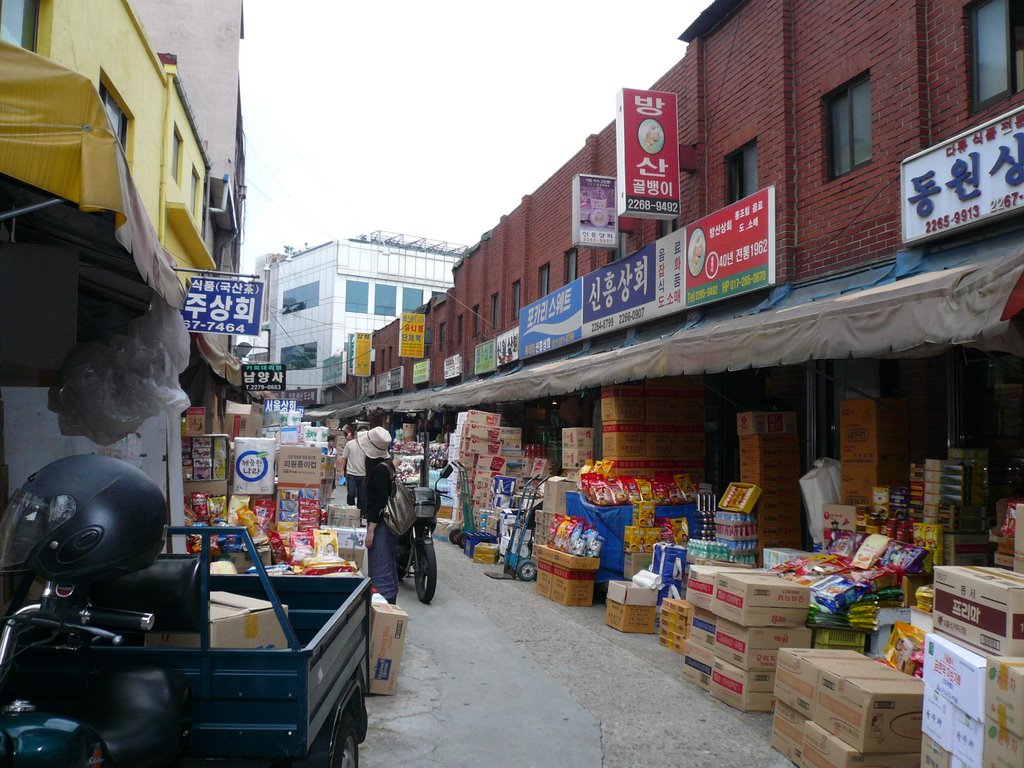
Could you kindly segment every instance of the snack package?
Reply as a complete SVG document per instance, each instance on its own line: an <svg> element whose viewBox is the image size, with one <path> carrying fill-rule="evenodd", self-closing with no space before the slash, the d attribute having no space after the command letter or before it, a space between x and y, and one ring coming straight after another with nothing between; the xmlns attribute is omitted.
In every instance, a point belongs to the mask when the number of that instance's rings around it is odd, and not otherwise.
<svg viewBox="0 0 1024 768"><path fill-rule="evenodd" d="M886 648L882 656L890 666L906 674L919 678L923 676L925 633L920 629L904 622L897 621L894 625Z"/></svg>
<svg viewBox="0 0 1024 768"><path fill-rule="evenodd" d="M626 489L619 478L613 476L609 476L606 481L612 493L614 505L620 506L628 503L628 497Z"/></svg>
<svg viewBox="0 0 1024 768"><path fill-rule="evenodd" d="M290 552L289 553L290 561L293 566L300 566L307 560L313 557L315 553L313 541L313 531L293 531L289 533Z"/></svg>
<svg viewBox="0 0 1024 768"><path fill-rule="evenodd" d="M210 525L210 518L208 500L208 494L203 492L192 492L190 502L185 509L185 524L190 526L193 525Z"/></svg>
<svg viewBox="0 0 1024 768"><path fill-rule="evenodd" d="M625 476L618 478L625 490L627 498L629 503L634 505L640 502L642 499L639 488L634 477L629 476Z"/></svg>
<svg viewBox="0 0 1024 768"><path fill-rule="evenodd" d="M688 502L692 502L696 500L697 490L689 475L684 473L674 475L673 478L677 486L684 498L684 503Z"/></svg>
<svg viewBox="0 0 1024 768"><path fill-rule="evenodd" d="M905 573L917 574L923 572L926 560L928 556L928 551L921 547L892 540L879 561L880 565L894 567Z"/></svg>
<svg viewBox="0 0 1024 768"><path fill-rule="evenodd" d="M569 537L569 553L575 556L583 556L585 551L586 543L584 536L586 532L587 523L581 519L576 519Z"/></svg>
<svg viewBox="0 0 1024 768"><path fill-rule="evenodd" d="M671 503L671 499L668 487L664 480L656 477L650 481L652 491L656 505L662 506L666 506Z"/></svg>
<svg viewBox="0 0 1024 768"><path fill-rule="evenodd" d="M888 536L879 533L868 535L857 551L852 560L852 564L855 568L868 569L876 565L879 561L889 545L890 540Z"/></svg>
<svg viewBox="0 0 1024 768"><path fill-rule="evenodd" d="M556 516L557 527L554 535L552 544L556 548L563 551L568 551L570 538L575 522L574 518L566 516ZM560 521L558 517L561 517Z"/></svg>
<svg viewBox="0 0 1024 768"><path fill-rule="evenodd" d="M275 565L290 565L286 546L280 534L275 530L270 530L268 534L271 550L272 563Z"/></svg>
<svg viewBox="0 0 1024 768"><path fill-rule="evenodd" d="M639 491L641 495L641 499L647 501L655 501L653 490L649 480L642 478L637 478L636 482Z"/></svg>
<svg viewBox="0 0 1024 768"><path fill-rule="evenodd" d="M830 554L837 555L848 558L852 558L856 553L866 537L862 534L850 531L841 531L835 531L827 551Z"/></svg>
<svg viewBox="0 0 1024 768"><path fill-rule="evenodd" d="M1000 535L1007 538L1015 538L1016 523L1019 506L1024 507L1024 500L1013 499L1008 502L1006 512L1002 526L1000 528Z"/></svg>
<svg viewBox="0 0 1024 768"><path fill-rule="evenodd" d="M297 492L280 488L278 495L277 512L277 529L282 532L290 532L298 529L300 509L300 500Z"/></svg>
<svg viewBox="0 0 1024 768"><path fill-rule="evenodd" d="M633 505L632 524L635 526L649 527L655 525L655 503L652 501L642 501Z"/></svg>
<svg viewBox="0 0 1024 768"><path fill-rule="evenodd" d="M318 575L329 575L341 573L353 573L358 570L355 563L336 557L323 559L315 557L306 560L303 564L301 570L302 574L311 576Z"/></svg>
<svg viewBox="0 0 1024 768"><path fill-rule="evenodd" d="M339 552L337 532L333 530L315 530L313 533L313 539L315 554L315 558L322 560L339 558Z"/></svg>
<svg viewBox="0 0 1024 768"><path fill-rule="evenodd" d="M680 505L686 503L685 496L673 476L668 475L664 476L660 475L656 475L655 479L661 482L664 486L668 494L669 499L668 504L675 505Z"/></svg>
<svg viewBox="0 0 1024 768"><path fill-rule="evenodd" d="M255 497L252 504L259 528L266 534L274 528L276 507L275 500L271 497Z"/></svg>
<svg viewBox="0 0 1024 768"><path fill-rule="evenodd" d="M584 554L589 557L599 557L603 546L604 540L598 533L597 529L591 525L584 534L586 544Z"/></svg>
<svg viewBox="0 0 1024 768"><path fill-rule="evenodd" d="M239 511L243 509L251 509L251 498L247 495L234 495L230 497L228 508L228 523L231 525L240 525L239 521Z"/></svg>

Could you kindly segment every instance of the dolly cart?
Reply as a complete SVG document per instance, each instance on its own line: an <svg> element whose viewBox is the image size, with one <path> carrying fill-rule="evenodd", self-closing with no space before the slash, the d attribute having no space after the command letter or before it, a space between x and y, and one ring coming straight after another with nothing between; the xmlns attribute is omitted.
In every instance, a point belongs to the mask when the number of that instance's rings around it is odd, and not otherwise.
<svg viewBox="0 0 1024 768"><path fill-rule="evenodd" d="M449 541L463 549L466 533L476 533L473 510L469 473L466 467L455 460L449 462L458 470L459 480L459 491L462 519L461 527L453 527L449 533Z"/></svg>
<svg viewBox="0 0 1024 768"><path fill-rule="evenodd" d="M535 476L525 481L519 494L516 515L510 535L509 542L503 557L504 564L502 573L487 573L488 577L500 579L518 579L524 581L534 581L537 576L537 564L532 558L533 542L528 543L529 556L522 555L527 532L534 527L534 509L542 482L541 476Z"/></svg>

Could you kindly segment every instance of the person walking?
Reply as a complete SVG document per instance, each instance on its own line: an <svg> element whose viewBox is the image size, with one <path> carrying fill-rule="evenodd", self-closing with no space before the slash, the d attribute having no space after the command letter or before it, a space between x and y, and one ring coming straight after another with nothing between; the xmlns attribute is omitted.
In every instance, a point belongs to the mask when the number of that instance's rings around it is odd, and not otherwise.
<svg viewBox="0 0 1024 768"><path fill-rule="evenodd" d="M368 432L359 432L356 440L366 457L366 508L367 526L366 541L369 577L374 588L391 604L397 601L398 579L395 545L397 539L383 521L382 514L392 493L392 484L396 482L391 457L391 436L386 428L376 427Z"/></svg>
<svg viewBox="0 0 1024 768"><path fill-rule="evenodd" d="M365 490L364 486L366 473L365 463L366 457L359 444L358 435L366 431L355 434L356 439L348 439L342 451L341 457L337 462L338 471L344 476L347 496L347 505L352 506L357 506L360 511L360 516L365 518Z"/></svg>

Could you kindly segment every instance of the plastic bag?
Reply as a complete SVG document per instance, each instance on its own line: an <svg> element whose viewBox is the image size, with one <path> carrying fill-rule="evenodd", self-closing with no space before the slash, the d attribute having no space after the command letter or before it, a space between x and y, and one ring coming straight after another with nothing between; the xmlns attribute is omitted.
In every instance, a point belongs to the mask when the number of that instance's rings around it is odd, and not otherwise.
<svg viewBox="0 0 1024 768"><path fill-rule="evenodd" d="M799 479L800 488L808 518L808 528L813 542L820 547L824 540L823 504L836 503L840 500L840 461L826 457L816 460L813 468Z"/></svg>

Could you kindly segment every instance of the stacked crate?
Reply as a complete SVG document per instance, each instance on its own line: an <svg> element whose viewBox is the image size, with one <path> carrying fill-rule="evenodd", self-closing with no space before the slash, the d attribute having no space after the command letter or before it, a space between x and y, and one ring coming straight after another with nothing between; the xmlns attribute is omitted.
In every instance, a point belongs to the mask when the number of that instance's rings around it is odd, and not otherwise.
<svg viewBox="0 0 1024 768"><path fill-rule="evenodd" d="M907 486L909 467L907 419L906 401L901 399L862 399L843 401L840 405L841 503L870 508L874 488L880 486Z"/></svg>
<svg viewBox="0 0 1024 768"><path fill-rule="evenodd" d="M659 644L673 650L681 655L685 655L686 644L689 639L694 608L689 602L679 599L666 598L662 601L660 609L660 621Z"/></svg>
<svg viewBox="0 0 1024 768"><path fill-rule="evenodd" d="M737 427L740 449L740 481L757 486L762 490L756 506L758 545L758 553L767 548L800 548L802 541L801 524L800 467L800 447L797 432L797 421L795 412L745 412L737 414Z"/></svg>
<svg viewBox="0 0 1024 768"><path fill-rule="evenodd" d="M578 481L580 468L593 461L594 432L593 428L562 428L561 433L561 458L562 476L571 479Z"/></svg>

